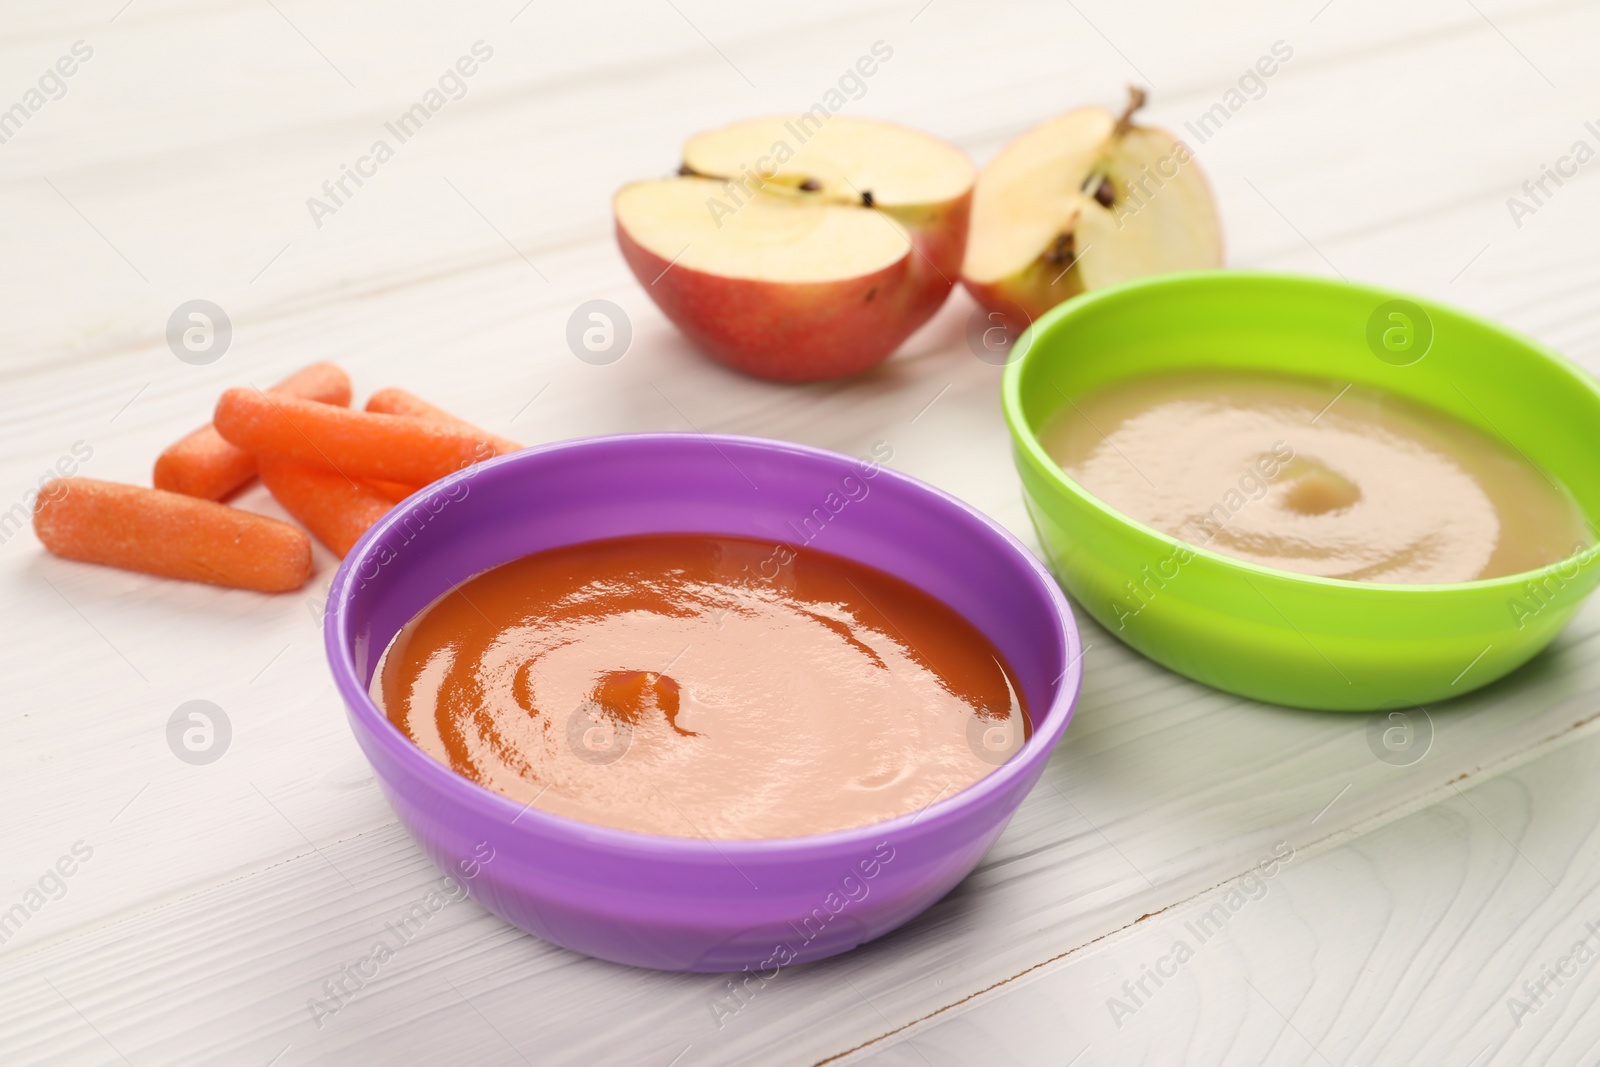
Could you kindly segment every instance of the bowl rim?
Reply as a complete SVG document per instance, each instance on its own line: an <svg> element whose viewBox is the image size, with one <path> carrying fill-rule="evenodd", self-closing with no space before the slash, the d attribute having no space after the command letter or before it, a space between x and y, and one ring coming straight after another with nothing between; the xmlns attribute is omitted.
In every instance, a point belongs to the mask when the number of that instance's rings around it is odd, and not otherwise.
<svg viewBox="0 0 1600 1067"><path fill-rule="evenodd" d="M1056 487L1116 523L1130 528L1174 549L1184 550L1213 564L1251 575L1313 587L1343 590L1345 595L1439 594L1448 591L1474 592L1510 590L1572 568L1583 569L1600 560L1600 537L1587 548L1537 569L1491 578L1449 583L1405 583L1352 581L1278 569L1229 556L1159 531L1108 505L1074 480L1047 455L1023 409L1021 375L1045 334L1102 303L1139 296L1141 292L1201 285L1252 282L1306 289L1365 294L1380 300L1401 299L1413 302L1428 312L1441 311L1497 334L1531 357L1541 358L1561 370L1600 405L1600 383L1580 365L1534 339L1489 318L1439 301L1381 286L1316 275L1259 270L1210 269L1167 273L1135 279L1075 296L1043 313L1015 342L1022 353L1007 364L1002 378L1002 406L1014 446ZM1580 513L1591 532L1598 526L1594 517L1580 508Z"/></svg>
<svg viewBox="0 0 1600 1067"><path fill-rule="evenodd" d="M916 811L889 819L819 834L777 838L730 839L658 835L619 829L547 812L516 801L451 770L418 747L380 711L358 679L346 625L349 604L358 594L353 577L383 537L398 525L414 503L440 494L459 482L498 469L548 463L570 453L601 448L645 449L699 439L717 448L756 451L855 467L861 461L839 452L791 442L733 434L709 434L697 431L606 434L536 445L487 460L437 480L396 505L360 538L339 566L331 582L324 612L324 646L334 681L354 724L398 763L409 766L425 785L496 825L536 832L566 844L652 858L705 863L794 857L799 852L826 854L855 847L868 848L887 836L919 827L922 833L960 818L968 809L980 807L1048 758L1073 716L1081 692L1083 648L1071 605L1050 572L1016 536L978 509L947 492L902 472L881 465L877 474L929 498L935 508L958 516L1020 559L1035 588L1055 610L1056 640L1066 661L1053 698L1035 720L1034 731L1018 752L979 780Z"/></svg>

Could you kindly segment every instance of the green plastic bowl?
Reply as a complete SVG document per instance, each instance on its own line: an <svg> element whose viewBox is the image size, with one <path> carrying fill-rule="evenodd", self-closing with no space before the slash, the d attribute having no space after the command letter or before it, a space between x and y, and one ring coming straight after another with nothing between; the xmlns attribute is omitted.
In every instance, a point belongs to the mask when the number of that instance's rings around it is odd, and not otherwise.
<svg viewBox="0 0 1600 1067"><path fill-rule="evenodd" d="M1560 563L1514 576L1454 584L1382 584L1319 578L1255 565L1177 540L1114 510L1068 477L1043 451L1036 432L1066 401L1117 380L1155 373L1206 368L1297 373L1379 388L1428 404L1508 442L1570 492L1594 529L1600 518L1600 388L1590 376L1549 349L1494 323L1421 298L1328 279L1251 272L1205 271L1144 279L1077 297L1045 314L1021 339L1004 376L1003 399L1027 506L1049 562L1064 587L1101 625L1142 654L1199 682L1257 700L1314 709L1364 711L1430 704L1488 684L1520 666L1549 644L1600 580L1600 545L1592 545ZM1136 600L1130 582L1146 591Z"/></svg>

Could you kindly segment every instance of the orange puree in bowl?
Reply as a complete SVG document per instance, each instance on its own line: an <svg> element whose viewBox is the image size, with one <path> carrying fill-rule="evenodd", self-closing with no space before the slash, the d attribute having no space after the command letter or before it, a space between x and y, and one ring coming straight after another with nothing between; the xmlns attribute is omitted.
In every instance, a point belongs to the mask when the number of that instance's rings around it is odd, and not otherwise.
<svg viewBox="0 0 1600 1067"><path fill-rule="evenodd" d="M672 836L736 839L798 836L842 829L914 812L983 778L1021 746L1031 726L1000 652L968 621L934 597L895 577L835 555L737 537L665 534L603 540L539 552L474 576L426 607L394 637L374 678L371 693L388 717L421 748L458 773L539 810L620 829Z"/></svg>

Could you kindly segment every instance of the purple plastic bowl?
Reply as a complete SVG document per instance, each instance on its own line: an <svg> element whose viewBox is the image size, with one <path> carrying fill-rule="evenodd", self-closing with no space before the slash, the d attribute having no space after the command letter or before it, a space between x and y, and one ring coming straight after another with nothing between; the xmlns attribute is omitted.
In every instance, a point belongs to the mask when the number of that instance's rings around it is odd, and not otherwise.
<svg viewBox="0 0 1600 1067"><path fill-rule="evenodd" d="M1014 537L968 505L908 476L828 451L762 439L688 434L636 434L578 440L515 452L442 479L415 494L370 529L339 567L328 597L324 636L331 667L357 739L396 813L425 853L476 901L523 930L586 955L643 967L706 972L773 969L840 953L898 927L935 902L975 867L1038 778L1070 718L1080 686L1080 643L1068 604L1052 577ZM981 781L912 815L842 831L798 838L712 841L623 832L530 809L452 772L413 744L377 709L366 690L376 661L399 628L434 599L470 576L535 551L600 538L655 532L736 534L813 547L879 568L921 587L964 615L1006 653L1033 717L1034 734L1017 754Z"/></svg>

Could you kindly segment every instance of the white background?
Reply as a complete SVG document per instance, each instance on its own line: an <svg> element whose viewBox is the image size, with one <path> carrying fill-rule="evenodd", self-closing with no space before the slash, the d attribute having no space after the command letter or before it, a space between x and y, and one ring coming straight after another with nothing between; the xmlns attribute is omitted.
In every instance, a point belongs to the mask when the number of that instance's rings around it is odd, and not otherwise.
<svg viewBox="0 0 1600 1067"><path fill-rule="evenodd" d="M144 483L159 449L203 420L223 387L271 381L316 358L345 365L359 394L396 384L526 443L635 429L755 432L857 453L888 440L897 466L974 502L1031 542L998 406L998 369L973 358L962 337L973 304L961 293L885 368L848 382L788 388L738 377L697 356L653 308L615 250L608 199L622 181L672 172L685 134L738 117L810 106L877 40L894 49L849 113L895 119L948 137L982 162L1025 127L1070 105L1119 104L1130 79L1152 88L1151 120L1183 131L1280 39L1294 55L1198 154L1222 205L1231 265L1347 276L1423 293L1490 315L1600 368L1600 162L1591 163L1517 226L1505 201L1600 123L1600 10L1581 2L1310 0L1221 4L828 0L783 4L650 0L620 4L117 0L12 3L0 19L0 109L82 39L94 54L0 151L0 511L80 441L94 450L82 474ZM316 608L335 561L320 551L314 586L280 598L188 586L51 559L26 531L0 545L0 910L12 906L78 841L93 855L0 951L0 1062L11 1064L618 1063L1131 1064L1577 1064L1600 1037L1598 966L1573 964L1518 1026L1507 1003L1600 921L1599 608L1589 607L1549 652L1505 682L1432 712L1432 745L1408 767L1377 759L1363 717L1273 709L1211 691L1152 666L1085 621L1086 685L1077 718L1040 784L986 861L952 895L905 929L840 958L786 973L719 1029L709 1008L721 978L644 972L583 959L519 933L467 902L452 904L320 1028L306 1002L440 878L397 826L349 735L322 656ZM319 228L305 205L478 39L495 51L453 101ZM594 297L616 301L632 316L633 347L610 367L579 362L563 340L571 309ZM180 363L164 342L167 315L194 297L218 302L235 325L231 349L209 367ZM208 767L178 761L163 734L171 711L191 699L215 701L233 724L230 748ZM1194 955L1131 1015L1114 1020L1107 1001L1183 939ZM1293 852L1202 946L1185 931L1276 850ZM259 488L242 505L280 514Z"/></svg>

